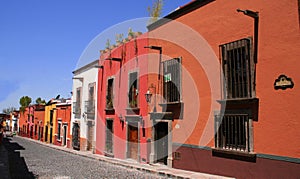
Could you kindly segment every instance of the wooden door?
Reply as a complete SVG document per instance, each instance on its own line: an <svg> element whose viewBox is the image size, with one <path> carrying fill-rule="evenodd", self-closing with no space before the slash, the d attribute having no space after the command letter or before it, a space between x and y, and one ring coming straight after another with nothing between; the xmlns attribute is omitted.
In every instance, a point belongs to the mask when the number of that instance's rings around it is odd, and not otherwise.
<svg viewBox="0 0 300 179"><path fill-rule="evenodd" d="M134 126L129 125L128 130L128 154L129 154L128 158L131 158L137 160L138 158L138 128Z"/></svg>

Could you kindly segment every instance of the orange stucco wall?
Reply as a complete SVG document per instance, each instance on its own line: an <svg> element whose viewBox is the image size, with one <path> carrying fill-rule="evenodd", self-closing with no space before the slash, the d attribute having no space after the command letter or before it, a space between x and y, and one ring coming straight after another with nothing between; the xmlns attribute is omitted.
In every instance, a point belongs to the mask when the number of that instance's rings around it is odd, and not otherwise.
<svg viewBox="0 0 300 179"><path fill-rule="evenodd" d="M176 22L170 22L154 30L149 32L149 44L163 47L164 60L182 56L182 65L186 72L182 74L182 80L184 111L184 120L175 120L173 132L173 142L213 147L213 110L219 110L218 105L215 101L215 97L220 97L221 93L220 86L216 87L221 80L216 76L220 75L219 67L212 68L215 61L219 59L219 45L248 37L253 37L253 19L237 12L236 9L247 9L259 12L260 18L259 26L258 59L256 74L256 97L260 99L258 121L254 122L254 152L300 158L300 134L298 130L300 126L298 109L300 96L298 84L300 81L298 73L300 49L300 39L297 0L258 1L241 1L235 0L231 1L219 0L209 3L176 19ZM293 89L281 90L275 90L273 84L280 74L284 74L293 79L295 85ZM158 69L158 62L149 60L149 68ZM150 77L148 83L155 83L157 79ZM183 23L178 26L178 22ZM198 116L195 111L199 112Z"/></svg>

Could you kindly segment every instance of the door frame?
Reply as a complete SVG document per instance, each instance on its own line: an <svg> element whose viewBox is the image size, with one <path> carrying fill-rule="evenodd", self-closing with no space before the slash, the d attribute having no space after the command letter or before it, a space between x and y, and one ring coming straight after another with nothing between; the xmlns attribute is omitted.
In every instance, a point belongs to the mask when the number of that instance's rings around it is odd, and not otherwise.
<svg viewBox="0 0 300 179"><path fill-rule="evenodd" d="M63 124L63 139L62 144L63 146L67 146L67 142L68 128L68 124Z"/></svg>
<svg viewBox="0 0 300 179"><path fill-rule="evenodd" d="M172 168L173 159L172 152L172 120L165 120L157 119L159 120L152 119L152 128L151 145L150 160L150 164L158 163L157 162L157 151L156 147L157 147L155 140L156 134L156 129L155 125L158 123L162 122L166 122L168 126L168 149L167 166Z"/></svg>
<svg viewBox="0 0 300 179"><path fill-rule="evenodd" d="M129 125L136 125L138 134L137 152L137 161L139 162L141 161L140 148L140 130L141 126L140 121L142 120L141 116L125 116L126 120L126 146L125 155L127 159L131 159L133 158L129 158L130 153L129 148Z"/></svg>

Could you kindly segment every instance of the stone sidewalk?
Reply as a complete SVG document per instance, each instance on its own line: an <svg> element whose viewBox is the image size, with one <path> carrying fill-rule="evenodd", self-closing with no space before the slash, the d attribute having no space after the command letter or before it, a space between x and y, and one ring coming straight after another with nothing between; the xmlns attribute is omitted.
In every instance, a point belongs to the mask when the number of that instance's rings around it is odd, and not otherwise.
<svg viewBox="0 0 300 179"><path fill-rule="evenodd" d="M159 176L171 178L190 178L213 179L228 179L231 177L227 177L221 176L202 173L183 170L178 169L170 168L164 165L160 165L156 164L154 165L146 164L142 164L132 160L125 160L103 156L102 155L92 154L91 152L85 151L79 151L64 147L58 146L51 144L49 144L39 141L28 138L23 138L22 136L22 138L54 149L78 155L89 158L98 160L125 167L151 173L158 174ZM1 172L1 165L0 167L0 174ZM18 137L20 136L16 136L14 137Z"/></svg>

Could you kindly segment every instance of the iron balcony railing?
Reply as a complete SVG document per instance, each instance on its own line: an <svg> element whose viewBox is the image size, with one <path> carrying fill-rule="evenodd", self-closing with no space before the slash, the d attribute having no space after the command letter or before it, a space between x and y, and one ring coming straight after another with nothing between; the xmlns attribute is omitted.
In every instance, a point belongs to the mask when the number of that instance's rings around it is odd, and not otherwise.
<svg viewBox="0 0 300 179"><path fill-rule="evenodd" d="M216 133L215 142L216 148L222 149L233 150L238 151L249 152L249 118L248 114L225 114L222 118L219 114L215 116L215 128L217 132Z"/></svg>
<svg viewBox="0 0 300 179"><path fill-rule="evenodd" d="M95 100L87 100L89 101L85 101L85 113L87 114L87 118L90 119L94 119L95 117Z"/></svg>
<svg viewBox="0 0 300 179"><path fill-rule="evenodd" d="M80 103L78 102L73 102L73 112L75 116L75 118L80 118L81 110Z"/></svg>

